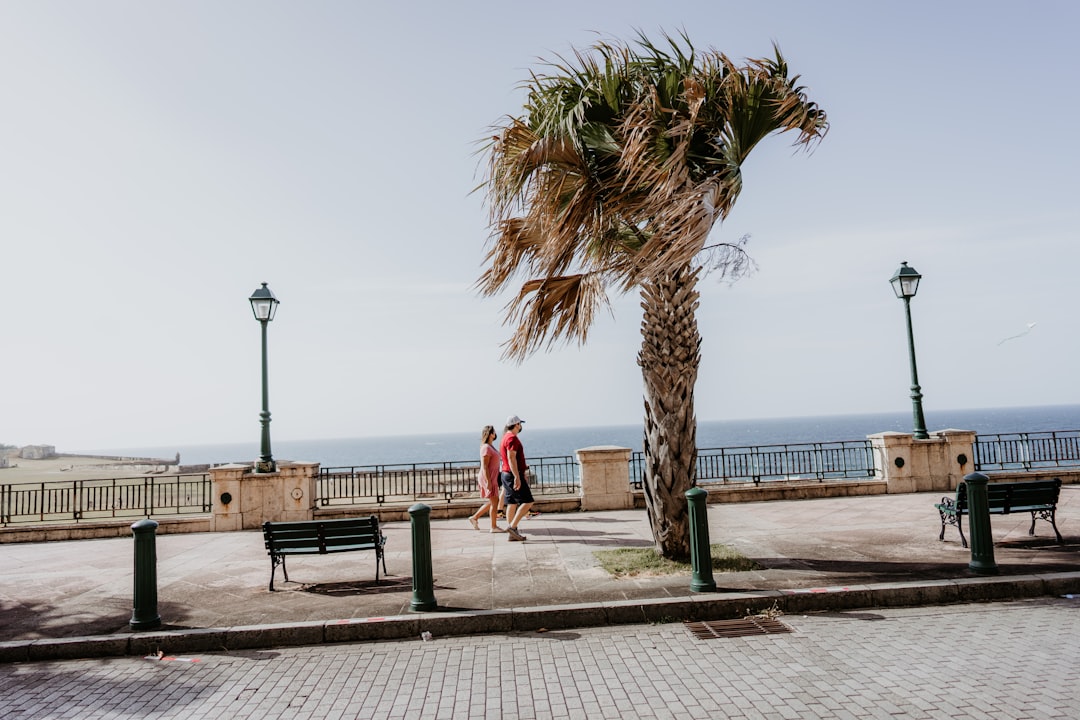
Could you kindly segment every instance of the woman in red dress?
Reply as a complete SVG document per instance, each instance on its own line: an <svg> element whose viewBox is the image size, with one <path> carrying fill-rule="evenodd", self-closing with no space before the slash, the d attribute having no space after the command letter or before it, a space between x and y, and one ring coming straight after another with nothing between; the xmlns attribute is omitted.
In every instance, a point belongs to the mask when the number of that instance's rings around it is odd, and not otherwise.
<svg viewBox="0 0 1080 720"><path fill-rule="evenodd" d="M497 508L500 486L499 482L500 456L499 451L495 449L492 443L498 436L493 426L487 424L481 431L482 441L480 452L480 467L477 478L481 497L485 499L485 503L476 513L469 517L469 521L475 530L479 530L479 520L486 514L490 514L490 533L497 533L506 532L497 523Z"/></svg>

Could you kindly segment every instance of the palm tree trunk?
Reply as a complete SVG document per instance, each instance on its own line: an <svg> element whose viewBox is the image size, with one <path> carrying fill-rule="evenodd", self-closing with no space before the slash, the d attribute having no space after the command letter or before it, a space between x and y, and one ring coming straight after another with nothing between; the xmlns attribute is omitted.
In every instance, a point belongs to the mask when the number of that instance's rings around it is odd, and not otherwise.
<svg viewBox="0 0 1080 720"><path fill-rule="evenodd" d="M696 483L696 419L694 409L694 391L700 360L700 337L695 319L700 296L696 289L700 268L685 267L644 285L642 289L643 320L641 328L643 339L638 361L643 373L645 414L644 429L644 490L651 528L657 551L669 559L686 561L690 555L689 520L685 493Z"/></svg>

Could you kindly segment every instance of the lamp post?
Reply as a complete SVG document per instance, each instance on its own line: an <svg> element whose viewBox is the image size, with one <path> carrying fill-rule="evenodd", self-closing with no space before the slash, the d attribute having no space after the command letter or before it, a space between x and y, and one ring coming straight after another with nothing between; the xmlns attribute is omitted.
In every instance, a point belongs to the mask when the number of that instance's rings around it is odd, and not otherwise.
<svg viewBox="0 0 1080 720"><path fill-rule="evenodd" d="M276 472L276 466L271 453L269 425L271 416L268 405L267 327L268 323L273 320L279 303L272 291L268 288L267 283L263 283L252 294L249 299L255 318L261 323L262 347L262 411L260 415L262 428L261 433L261 456L255 467L256 473L269 473Z"/></svg>
<svg viewBox="0 0 1080 720"><path fill-rule="evenodd" d="M913 437L917 439L928 439L922 404L922 397L921 388L918 382L910 306L910 299L915 296L921 276L915 269L908 266L907 262L902 262L901 266L894 274L890 280L896 296L904 301L906 314L909 354L911 374L911 397L913 405L913 412L914 424Z"/></svg>

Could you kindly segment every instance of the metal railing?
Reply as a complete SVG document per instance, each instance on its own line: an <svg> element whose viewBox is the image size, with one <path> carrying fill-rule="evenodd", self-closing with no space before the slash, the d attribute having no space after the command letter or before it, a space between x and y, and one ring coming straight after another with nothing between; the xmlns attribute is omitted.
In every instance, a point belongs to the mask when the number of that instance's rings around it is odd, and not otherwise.
<svg viewBox="0 0 1080 720"><path fill-rule="evenodd" d="M1080 430L977 435L974 444L974 465L976 470L998 470L1021 469L1028 470L1061 467L1080 467Z"/></svg>
<svg viewBox="0 0 1080 720"><path fill-rule="evenodd" d="M34 523L74 522L169 515L197 515L211 512L212 490L208 472L121 478L0 484L0 526ZM697 484L732 484L806 480L819 482L875 477L873 450L870 440L699 449L696 468ZM479 469L477 461L467 461L321 468L317 481L316 504L320 507L408 502L436 498L448 501L462 497L477 497L476 476ZM977 435L974 444L974 467L978 470L1036 470L1041 468L1080 467L1080 430ZM573 456L530 458L530 482L534 495L578 494L580 487L580 469ZM644 476L644 453L633 452L629 468L632 489L641 490Z"/></svg>
<svg viewBox="0 0 1080 720"><path fill-rule="evenodd" d="M80 522L124 518L139 518L152 516L205 514L211 512L211 482L208 474L183 474L177 475L4 484L0 486L0 527L24 523L63 522Z"/></svg>
<svg viewBox="0 0 1080 720"><path fill-rule="evenodd" d="M815 443L699 449L696 467L696 483L701 484L726 484L813 480L820 482L835 480L873 477L875 473L872 447L869 439ZM641 490L644 476L644 453L635 451L632 455L630 469L631 485L634 490Z"/></svg>
<svg viewBox="0 0 1080 720"><path fill-rule="evenodd" d="M477 461L448 461L435 463L356 466L321 468L317 481L316 504L320 507L340 506L441 499L447 502L460 497L478 497L477 478L479 467ZM572 456L529 458L528 478L533 495L577 494L580 486L578 465Z"/></svg>

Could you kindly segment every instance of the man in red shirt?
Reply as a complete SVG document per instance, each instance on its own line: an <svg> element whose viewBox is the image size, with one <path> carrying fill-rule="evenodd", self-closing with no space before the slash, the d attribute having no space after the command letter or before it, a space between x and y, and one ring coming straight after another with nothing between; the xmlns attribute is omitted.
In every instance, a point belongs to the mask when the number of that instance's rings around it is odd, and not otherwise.
<svg viewBox="0 0 1080 720"><path fill-rule="evenodd" d="M504 488L508 537L508 541L523 541L527 538L518 531L518 523L527 515L534 502L526 477L527 464L524 457L523 447L518 435L522 430L524 421L512 414L506 421L505 432L500 444L501 467L500 482Z"/></svg>

